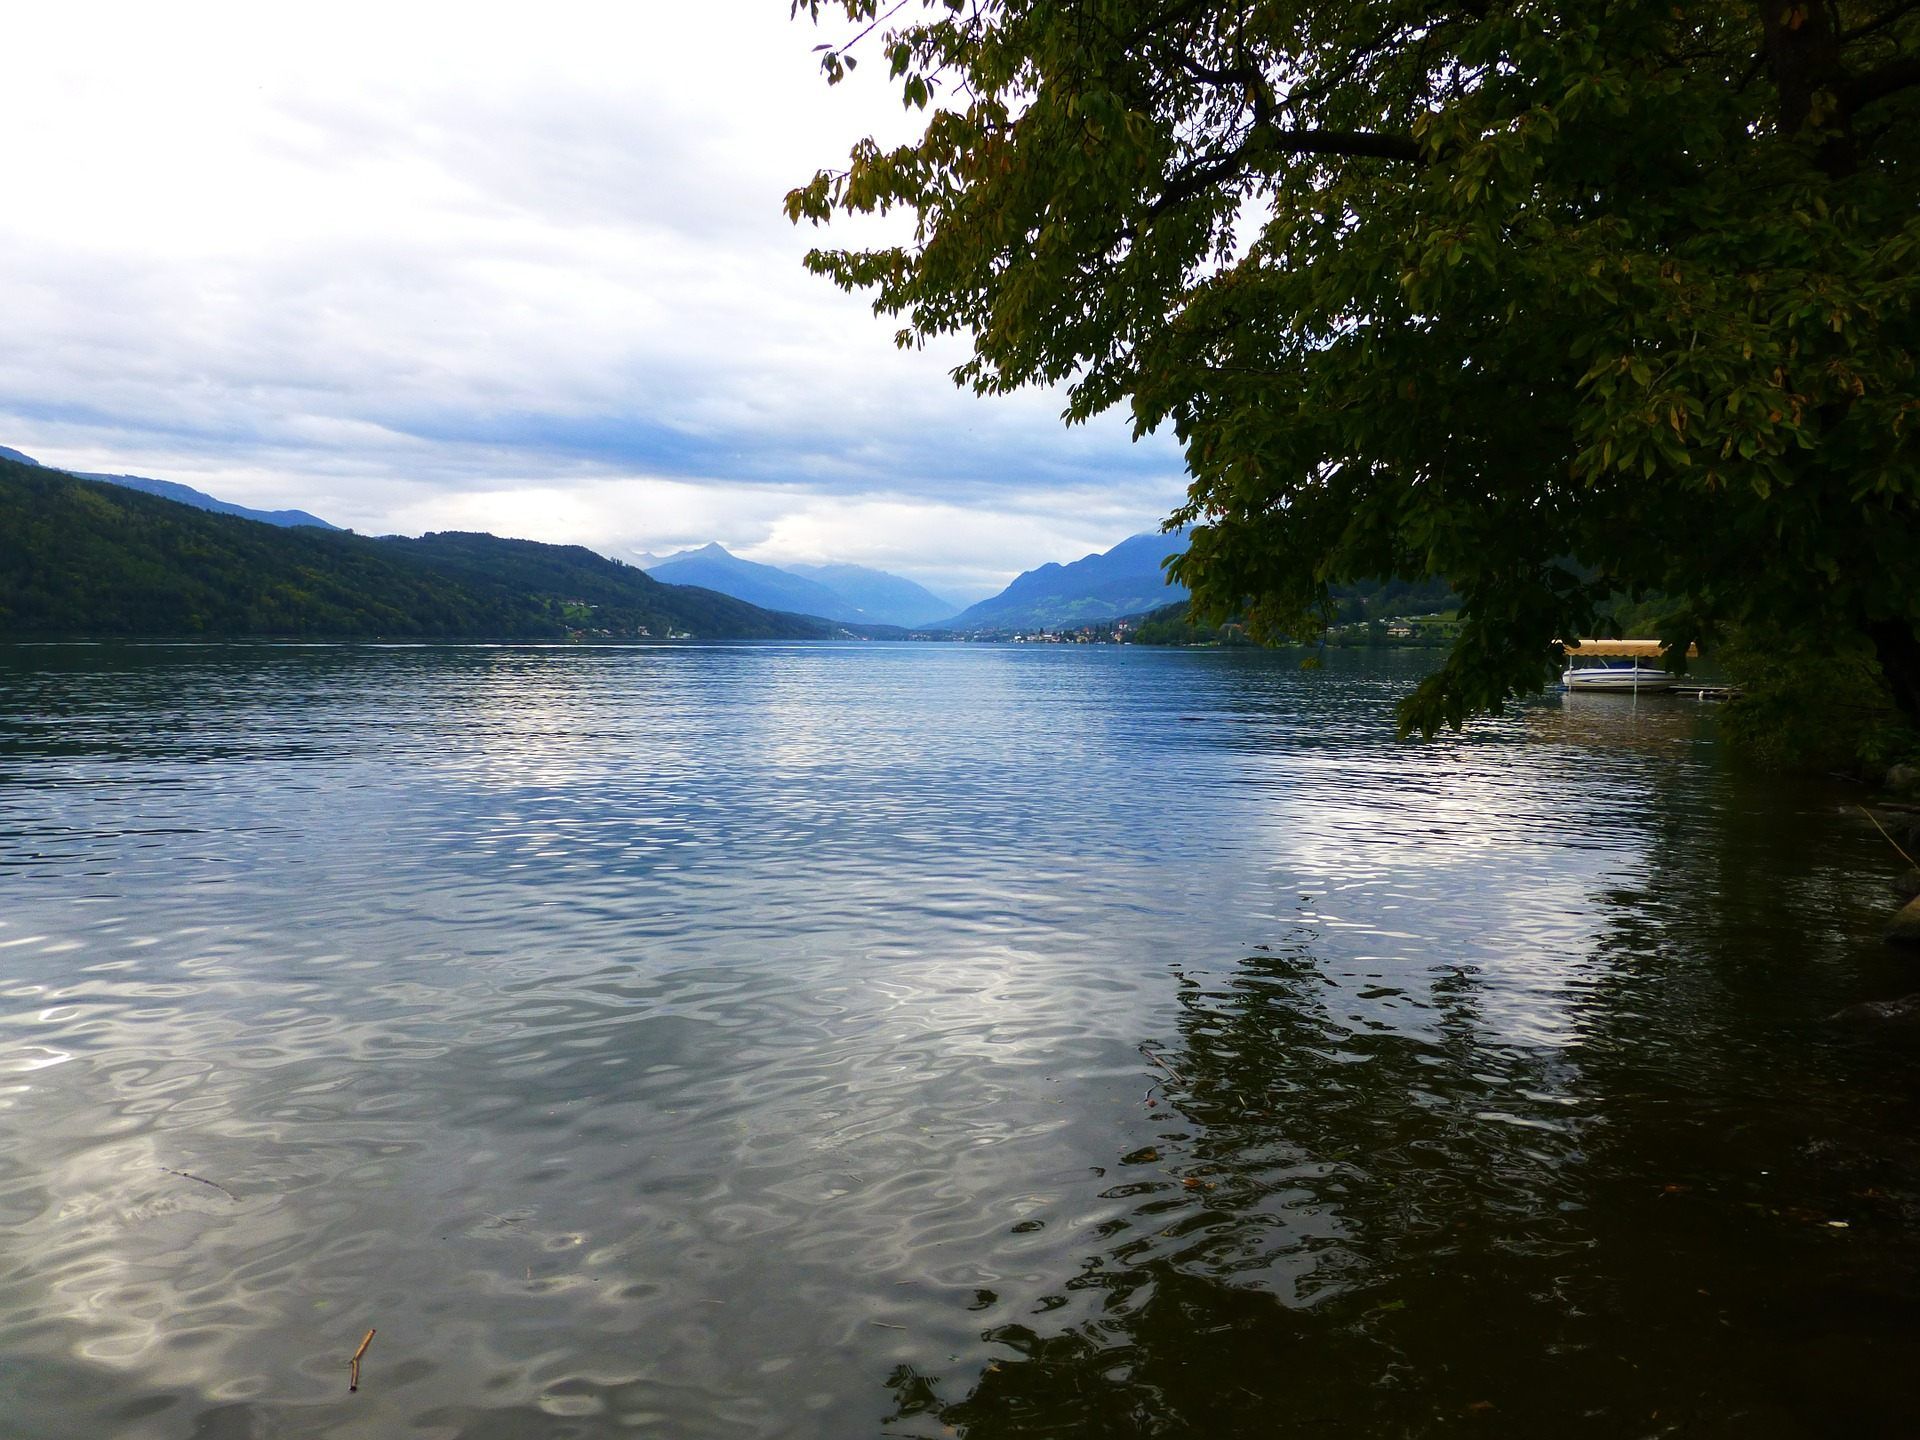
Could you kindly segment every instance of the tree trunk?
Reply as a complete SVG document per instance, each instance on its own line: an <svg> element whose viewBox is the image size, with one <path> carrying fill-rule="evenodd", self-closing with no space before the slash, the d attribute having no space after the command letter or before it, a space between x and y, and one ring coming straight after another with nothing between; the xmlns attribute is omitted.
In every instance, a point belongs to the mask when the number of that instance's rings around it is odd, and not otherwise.
<svg viewBox="0 0 1920 1440"><path fill-rule="evenodd" d="M1824 0L1760 0L1764 56L1779 99L1779 124L1783 134L1793 135L1808 127L1823 135L1816 161L1828 177L1837 179L1853 173L1858 162L1849 116L1839 101L1845 74L1841 63L1840 40Z"/></svg>

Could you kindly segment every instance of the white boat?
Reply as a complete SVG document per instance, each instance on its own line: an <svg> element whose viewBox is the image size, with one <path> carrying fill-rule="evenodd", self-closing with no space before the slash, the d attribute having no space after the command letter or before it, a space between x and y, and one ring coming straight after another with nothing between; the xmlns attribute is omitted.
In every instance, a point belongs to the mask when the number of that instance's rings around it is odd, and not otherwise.
<svg viewBox="0 0 1920 1440"><path fill-rule="evenodd" d="M1560 679L1566 691L1638 694L1670 691L1679 677L1662 667L1663 649L1659 640L1629 639L1625 640L1589 640L1564 643L1568 663ZM1697 649L1689 646L1688 655L1697 655Z"/></svg>
<svg viewBox="0 0 1920 1440"><path fill-rule="evenodd" d="M1595 691L1641 693L1671 690L1677 679L1672 673L1658 668L1629 661L1624 663L1591 665L1583 667L1570 666L1563 672L1562 683L1567 690L1584 692Z"/></svg>

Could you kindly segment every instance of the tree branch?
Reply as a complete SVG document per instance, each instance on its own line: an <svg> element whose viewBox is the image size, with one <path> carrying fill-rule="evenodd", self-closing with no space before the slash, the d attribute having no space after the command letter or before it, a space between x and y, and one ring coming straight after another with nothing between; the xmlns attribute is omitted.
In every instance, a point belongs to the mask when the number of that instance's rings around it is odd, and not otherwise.
<svg viewBox="0 0 1920 1440"><path fill-rule="evenodd" d="M1851 114L1878 100L1902 90L1920 85L1920 55L1909 55L1891 61L1868 73L1845 81L1839 88L1839 98L1846 113Z"/></svg>

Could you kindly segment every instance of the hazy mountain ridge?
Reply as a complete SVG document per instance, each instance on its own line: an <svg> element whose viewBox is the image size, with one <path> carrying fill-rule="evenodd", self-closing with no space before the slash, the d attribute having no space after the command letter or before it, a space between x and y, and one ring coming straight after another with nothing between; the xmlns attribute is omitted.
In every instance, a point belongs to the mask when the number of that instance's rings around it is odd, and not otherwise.
<svg viewBox="0 0 1920 1440"><path fill-rule="evenodd" d="M883 570L846 563L784 566L789 572L826 586L855 604L874 619L910 627L922 627L953 613L960 602L936 593L904 577Z"/></svg>
<svg viewBox="0 0 1920 1440"><path fill-rule="evenodd" d="M738 558L716 542L698 549L682 552L646 566L647 574L664 583L700 586L766 608L825 616L830 619L859 623L871 619L852 602L823 585L776 567Z"/></svg>
<svg viewBox="0 0 1920 1440"><path fill-rule="evenodd" d="M716 542L667 556L638 555L639 564L656 578L671 583L700 585L758 605L823 616L851 623L921 626L953 612L955 604L903 577L868 567L846 564L775 566L738 557Z"/></svg>
<svg viewBox="0 0 1920 1440"><path fill-rule="evenodd" d="M79 478L112 484L216 513L248 519L282 528L311 527L334 531L342 528L303 510L296 509L265 511L226 501L180 483L136 475L61 471ZM36 459L10 447L0 446L0 458L36 468L48 468Z"/></svg>

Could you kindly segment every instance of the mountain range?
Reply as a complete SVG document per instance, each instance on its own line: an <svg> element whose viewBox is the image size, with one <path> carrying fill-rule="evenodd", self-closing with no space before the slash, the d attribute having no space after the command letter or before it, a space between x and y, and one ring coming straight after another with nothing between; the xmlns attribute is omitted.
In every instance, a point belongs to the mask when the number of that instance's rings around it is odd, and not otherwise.
<svg viewBox="0 0 1920 1440"><path fill-rule="evenodd" d="M708 590L660 583L638 569L585 549L467 533L373 538L312 526L275 526L0 457L0 637L15 639L71 636L565 639L602 638L826 639L856 634L835 621L769 611Z"/></svg>
<svg viewBox="0 0 1920 1440"><path fill-rule="evenodd" d="M1122 618L1186 599L1188 591L1167 581L1161 562L1185 549L1184 536L1143 532L1110 549L1066 564L1050 563L1020 575L998 594L955 612L957 604L897 575L854 565L775 566L741 559L716 543L667 557L642 556L639 563L656 579L681 584L695 584L769 608L820 615L849 622L894 624L909 628L971 632L1065 627Z"/></svg>
<svg viewBox="0 0 1920 1440"><path fill-rule="evenodd" d="M742 559L716 543L666 556L638 556L638 568L595 556L598 565L617 566L627 584L644 578L661 590L694 588L715 600L725 597L755 611L858 626L972 632L1070 627L1140 614L1187 598L1186 589L1167 581L1162 562L1185 548L1180 534L1146 533L1132 536L1111 549L1066 564L1050 563L1019 575L1000 593L967 607L900 576L852 563L778 566ZM143 476L76 473L76 478L138 492L220 516L259 522L282 529L350 534L303 510L262 511L224 501L187 486ZM646 627L636 615L652 612L671 628L694 628L669 618L654 594L644 606L636 595L624 592L612 601L631 627ZM66 476L15 450L0 445L0 461L48 476ZM719 623L749 628L725 633L797 633L751 619L741 609ZM409 542L389 536L376 543L399 555ZM441 561L450 554L445 538L429 536ZM499 546L532 546L532 542L472 537ZM461 582L471 587L487 577L467 572ZM578 547L549 547L545 550L593 554ZM511 624L542 624L523 614ZM496 610L490 623L505 624L505 612ZM242 623L233 612L221 624ZM343 610L328 623L346 623ZM718 618L703 612L703 625ZM355 620L353 634L366 627Z"/></svg>
<svg viewBox="0 0 1920 1440"><path fill-rule="evenodd" d="M180 483L140 476L83 472L60 472L74 474L80 478L108 483L175 501L206 511L249 519L284 528L305 526L331 530L341 528L302 510L263 511L224 501ZM0 457L27 466L40 467L41 462L10 447L0 446Z"/></svg>

